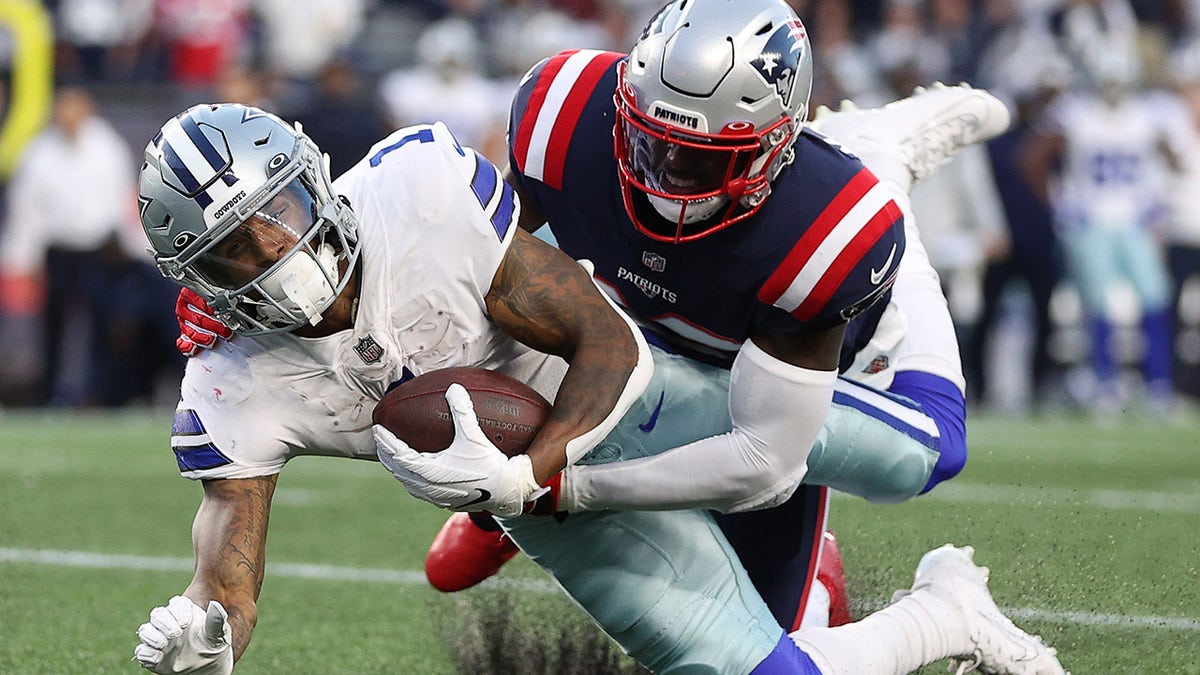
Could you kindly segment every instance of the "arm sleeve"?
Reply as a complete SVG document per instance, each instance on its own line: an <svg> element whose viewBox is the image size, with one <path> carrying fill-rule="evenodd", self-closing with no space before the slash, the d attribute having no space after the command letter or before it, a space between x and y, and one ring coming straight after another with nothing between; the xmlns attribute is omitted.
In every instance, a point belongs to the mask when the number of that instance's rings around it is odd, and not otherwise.
<svg viewBox="0 0 1200 675"><path fill-rule="evenodd" d="M597 510L663 510L704 508L733 512L767 508L786 501L797 488L805 472L807 456L830 407L837 371L814 371L778 361L747 340L742 347L731 369L730 410L733 427L730 432L706 438L651 457L609 464L569 466L564 475L560 504L568 511Z"/></svg>

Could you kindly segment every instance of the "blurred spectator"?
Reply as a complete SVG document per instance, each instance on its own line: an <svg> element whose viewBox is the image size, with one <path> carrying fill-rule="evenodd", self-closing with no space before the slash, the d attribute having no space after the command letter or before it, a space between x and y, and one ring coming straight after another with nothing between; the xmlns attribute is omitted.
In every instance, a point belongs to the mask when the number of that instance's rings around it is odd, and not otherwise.
<svg viewBox="0 0 1200 675"><path fill-rule="evenodd" d="M216 82L215 91L215 101L231 102L258 107L269 111L278 112L277 104L271 96L272 82L268 74L242 65L236 65L225 70Z"/></svg>
<svg viewBox="0 0 1200 675"><path fill-rule="evenodd" d="M929 5L931 29L930 33L944 48L947 61L944 72L940 73L939 77L953 83L966 81L974 82L980 53L980 45L984 43L989 26L973 15L971 0L929 0Z"/></svg>
<svg viewBox="0 0 1200 675"><path fill-rule="evenodd" d="M1179 51L1171 64L1178 96L1176 106L1164 107L1163 115L1173 121L1171 145L1180 164L1168 190L1168 213L1165 237L1168 264L1172 283L1173 342L1177 359L1174 374L1177 391L1200 399L1200 304L1196 300L1200 291L1200 211L1196 207L1196 198L1200 193L1200 41Z"/></svg>
<svg viewBox="0 0 1200 675"><path fill-rule="evenodd" d="M347 54L365 24L367 0L250 0L258 20L262 43L260 48L262 65L273 77L278 78L283 90L277 93L283 106L292 106L308 99L311 91L307 86L315 81L322 69L336 58Z"/></svg>
<svg viewBox="0 0 1200 675"><path fill-rule="evenodd" d="M248 20L246 0L157 0L156 26L166 52L168 76L172 81L189 88L208 88L214 85L222 73L241 59L246 43Z"/></svg>
<svg viewBox="0 0 1200 675"><path fill-rule="evenodd" d="M985 44L981 44L977 68L977 81L1013 106L1016 98L1034 96L1033 92L1044 90L1049 82L1056 87L1066 87L1072 83L1074 76L1072 64L1063 53L1049 27L1045 15L1021 11L1022 0L987 0L985 7L985 22L994 28Z"/></svg>
<svg viewBox="0 0 1200 675"><path fill-rule="evenodd" d="M99 370L127 363L156 363L148 354L128 351L134 348L109 341L123 328L113 315L130 313L150 288L166 288L160 284L118 284L128 270L134 240L141 244L136 252L144 270L147 263L140 239L124 238L136 230L133 150L96 111L91 95L82 88L64 87L56 95L52 123L29 144L8 188L8 210L5 227L0 236L0 275L6 312L42 318L37 368L26 403L65 405L123 403L130 397L129 384ZM170 295L158 307L158 315L170 319Z"/></svg>
<svg viewBox="0 0 1200 675"><path fill-rule="evenodd" d="M878 67L887 72L907 69L913 71L914 83L929 83L944 78L950 71L951 61L948 47L931 34L922 12L923 4L917 0L888 0L885 8L882 27L869 44ZM907 95L911 91L902 89L894 92L899 95Z"/></svg>
<svg viewBox="0 0 1200 675"><path fill-rule="evenodd" d="M1051 299L1062 278L1061 252L1049 204L1031 188L1021 169L1023 149L1034 141L1034 128L1055 91L1053 82L1051 70L1038 76L1036 62L1028 61L1029 73L1036 79L1019 89L1010 89L1012 125L1006 133L992 140L987 146L997 190L1005 215L1007 245L998 246L987 254L981 287L980 310L973 330L964 343L964 367L970 396L977 402L989 403L993 398L986 358L997 332L996 328L1006 292L1014 281L1022 281L1032 309L1032 339L1029 362L1022 365L1005 360L1003 368L1020 370L1030 384L1032 408L1049 401L1059 382L1060 372L1051 356L1049 347L1052 330Z"/></svg>
<svg viewBox="0 0 1200 675"><path fill-rule="evenodd" d="M82 81L97 81L131 78L142 62L144 44L153 24L155 0L62 0L57 5L56 18L61 50L58 66L58 77L63 80Z"/></svg>
<svg viewBox="0 0 1200 675"><path fill-rule="evenodd" d="M588 20L578 20L546 3L533 0L505 0L503 11L494 14L486 27L484 38L487 49L487 59L493 63L491 75L502 80L511 78L515 92L516 80L540 60L566 49L627 49L633 43L617 44L605 26Z"/></svg>
<svg viewBox="0 0 1200 675"><path fill-rule="evenodd" d="M1096 85L1064 95L1053 107L1046 130L1031 145L1028 165L1033 182L1053 207L1064 246L1067 269L1082 302L1090 343L1091 370L1096 382L1095 394L1087 398L1101 415L1118 411L1124 402L1118 379L1120 365L1113 338L1112 294L1117 284L1126 280L1136 293L1144 342L1142 373L1154 411L1169 412L1172 402L1169 278L1155 229L1161 216L1166 175L1171 158L1164 121L1135 87L1138 70L1133 51L1111 51L1092 59L1089 73Z"/></svg>
<svg viewBox="0 0 1200 675"><path fill-rule="evenodd" d="M861 43L856 33L852 5L846 0L818 0L813 4L811 21L807 22L814 51L820 57L814 60L814 83L810 108L823 104L836 109L841 100L847 99L864 108L886 104L891 99L880 79L879 70L870 53Z"/></svg>
<svg viewBox="0 0 1200 675"><path fill-rule="evenodd" d="M1138 22L1132 6L1128 0L1063 0L1060 6L1051 11L1048 17L1050 30L1058 41L1067 57L1074 61L1078 84L1086 84L1091 75L1101 69L1110 67L1111 55L1137 55L1139 51L1138 44Z"/></svg>
<svg viewBox="0 0 1200 675"><path fill-rule="evenodd" d="M939 274L962 345L968 342L979 312L980 296L980 275L985 261L998 259L1006 253L1008 245L1005 218L989 159L984 146L971 146L961 150L956 157L915 186L912 191L912 209L931 263Z"/></svg>
<svg viewBox="0 0 1200 675"><path fill-rule="evenodd" d="M417 44L418 64L412 68L398 69L385 75L380 82L380 94L386 106L389 120L394 127L437 121L444 121L462 144L474 148L500 166L506 161L505 134L509 104L516 88L514 83L498 81L487 76L480 69L483 57L475 28L463 18L452 17L430 24L421 35Z"/></svg>
<svg viewBox="0 0 1200 675"><path fill-rule="evenodd" d="M359 75L348 61L339 59L323 65L318 75L316 93L308 103L297 110L294 116L306 132L330 157L331 175L338 177L368 153L372 145L385 135L390 128L374 92L363 87Z"/></svg>

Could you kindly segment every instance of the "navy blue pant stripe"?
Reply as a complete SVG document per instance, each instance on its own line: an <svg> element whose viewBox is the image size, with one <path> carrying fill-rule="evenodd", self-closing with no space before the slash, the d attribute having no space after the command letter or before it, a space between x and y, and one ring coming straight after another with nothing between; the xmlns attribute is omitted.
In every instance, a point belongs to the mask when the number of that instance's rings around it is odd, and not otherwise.
<svg viewBox="0 0 1200 675"><path fill-rule="evenodd" d="M802 485L785 504L770 509L730 514L715 514L716 520L740 558L754 585L781 626L790 631L802 615L809 587L816 574L816 557L825 521L826 487Z"/></svg>

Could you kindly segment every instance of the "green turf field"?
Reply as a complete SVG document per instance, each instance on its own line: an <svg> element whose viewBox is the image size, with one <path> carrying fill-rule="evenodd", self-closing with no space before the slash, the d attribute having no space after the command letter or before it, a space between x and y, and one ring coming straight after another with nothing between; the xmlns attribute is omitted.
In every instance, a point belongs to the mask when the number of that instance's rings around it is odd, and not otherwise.
<svg viewBox="0 0 1200 675"><path fill-rule="evenodd" d="M883 603L895 588L907 587L921 552L946 542L976 545L978 561L991 567L993 594L1017 621L1059 647L1064 665L1076 675L1200 673L1200 423L1120 422L1099 426L1090 420L979 418L971 426L972 457L965 472L949 485L906 505L883 507L835 496L830 521L841 542L852 599L859 613ZM200 487L179 477L167 444L168 413L58 416L13 414L0 412L0 674L142 673L131 660L135 630L150 608L182 590L191 576L189 529ZM553 639L576 611L553 593L539 570L520 558L503 572L509 590L479 589L451 598L426 589L420 571L423 554L445 514L410 498L391 477L369 462L304 458L285 469L275 500L259 626L239 673L454 673L450 644L459 641L474 604L502 598L517 605L513 623ZM572 673L595 672L582 663Z"/></svg>

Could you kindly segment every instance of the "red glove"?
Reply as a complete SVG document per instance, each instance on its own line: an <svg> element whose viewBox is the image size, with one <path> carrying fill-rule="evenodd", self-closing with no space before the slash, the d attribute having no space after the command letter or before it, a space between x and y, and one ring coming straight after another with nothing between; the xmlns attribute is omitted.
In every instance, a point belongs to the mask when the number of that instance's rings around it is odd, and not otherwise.
<svg viewBox="0 0 1200 675"><path fill-rule="evenodd" d="M543 516L553 516L561 521L567 514L558 510L558 505L562 475L561 471L549 479L541 486L550 489L532 502L525 502L523 512L525 514Z"/></svg>
<svg viewBox="0 0 1200 675"><path fill-rule="evenodd" d="M203 349L211 349L219 338L228 339L234 332L216 318L212 309L204 299L195 292L187 288L182 288L176 302L175 314L180 327L181 333L176 342L177 348L184 356L192 357Z"/></svg>

